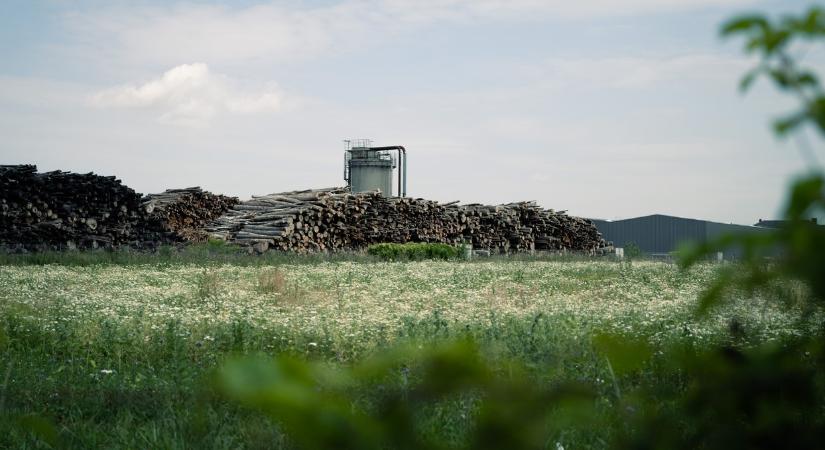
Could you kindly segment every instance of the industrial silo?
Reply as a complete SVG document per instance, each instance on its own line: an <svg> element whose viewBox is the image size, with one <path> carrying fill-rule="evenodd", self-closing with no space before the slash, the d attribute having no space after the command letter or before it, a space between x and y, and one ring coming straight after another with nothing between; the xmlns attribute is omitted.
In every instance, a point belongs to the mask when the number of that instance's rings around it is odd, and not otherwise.
<svg viewBox="0 0 825 450"><path fill-rule="evenodd" d="M370 140L346 140L344 178L352 192L360 192L378 190L386 197L393 196L392 183L394 170L399 167L397 196L404 197L406 193L406 153L404 147L400 146L378 147L372 147Z"/></svg>

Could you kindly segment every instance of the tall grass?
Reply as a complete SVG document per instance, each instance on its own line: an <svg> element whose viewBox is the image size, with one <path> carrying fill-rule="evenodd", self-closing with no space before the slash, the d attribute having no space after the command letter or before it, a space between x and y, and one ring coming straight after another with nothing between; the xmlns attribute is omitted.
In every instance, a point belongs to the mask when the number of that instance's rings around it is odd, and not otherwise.
<svg viewBox="0 0 825 450"><path fill-rule="evenodd" d="M455 262L294 264L259 267L208 264L179 266L162 263L135 266L127 264L33 267L0 266L0 430L0 448L47 448L49 429L56 434L56 445L74 448L295 448L288 434L258 411L227 400L215 386L215 370L239 355L284 355L346 369L401 342L424 349L465 337L477 342L484 359L502 376L524 369L531 380L550 386L573 381L591 385L597 394L595 415L612 425L588 431L571 427L552 436L551 449L557 441L567 448L600 448L622 429L623 412L615 387L626 393L639 385L664 390L683 389L682 381L663 369L668 363L660 358L640 372L614 375L590 338L610 326L620 332L648 338L656 348L673 342L702 346L720 317L713 317L710 326L691 322L675 295L685 291L689 297L713 271L681 272L665 264L642 263L631 266L609 263L494 260L484 264ZM416 427L448 447L461 445L469 434L481 397L467 392L429 404L416 413ZM422 375L414 366L385 372L375 384L352 386L352 409L374 411L389 390L412 388ZM786 323L758 314L743 322L747 339L764 340L764 331L797 332ZM587 297L598 290L598 299Z"/></svg>
<svg viewBox="0 0 825 450"><path fill-rule="evenodd" d="M317 334L295 335L288 342L243 322L185 330L174 320L148 330L103 323L65 323L46 331L22 316L6 314L4 324L7 342L0 368L12 375L4 390L5 405L0 420L2 448L43 447L40 437L17 424L21 417L38 416L55 425L61 448L279 448L290 440L261 414L229 403L213 388L212 372L225 358L239 354L286 354L314 360L337 361L340 356L333 348L340 346L365 346L359 342L326 342L322 345L311 345L320 340ZM574 378L592 381L609 377L603 363L581 336L558 327L559 323L542 319L504 320L492 329L482 326L455 326L434 316L426 320L408 323L396 337L428 345L453 337L470 335L480 339L486 355L493 361L515 355L532 368L537 381L552 383ZM421 412L420 426L430 431L432 438L457 444L468 431L466 418L478 400L471 395L432 406L433 410ZM360 406L367 409L381 399L381 389L364 388L359 392ZM611 433L607 429L581 440L581 444ZM403 383L399 377L384 382Z"/></svg>
<svg viewBox="0 0 825 450"><path fill-rule="evenodd" d="M178 265L187 264L216 265L229 264L243 266L272 266L282 264L316 264L324 262L357 262L366 263L390 260L457 259L461 253L460 249L444 244L376 244L372 250L301 254L271 250L261 255L249 253L243 248L220 241L212 241L207 243L160 247L152 251L141 251L129 249L99 250L56 251L21 253L9 253L0 251L0 264L9 266L58 264L68 266L119 265L123 266L151 264ZM571 252L533 252L535 253L494 254L490 256L473 258L469 262L508 261L569 261L612 260L611 256L592 256Z"/></svg>
<svg viewBox="0 0 825 450"><path fill-rule="evenodd" d="M219 242L173 246L163 246L153 251L141 251L129 249L69 251L59 252L55 251L23 253L12 253L0 252L0 265L39 265L56 264L68 266L117 265L123 266L148 264L177 265L185 264L216 265L228 264L244 266L267 266L281 264L316 264L322 262L353 261L366 262L376 261L377 259L362 252L317 253L300 255L290 252L269 251L261 255L250 254L241 247Z"/></svg>

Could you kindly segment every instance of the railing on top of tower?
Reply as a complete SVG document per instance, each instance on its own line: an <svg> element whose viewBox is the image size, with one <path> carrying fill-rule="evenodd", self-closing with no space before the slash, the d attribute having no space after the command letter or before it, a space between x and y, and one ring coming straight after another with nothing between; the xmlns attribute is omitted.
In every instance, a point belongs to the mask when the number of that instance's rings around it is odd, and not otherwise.
<svg viewBox="0 0 825 450"><path fill-rule="evenodd" d="M346 146L346 150L350 150L360 148L370 148L372 144L372 139L349 139L343 141Z"/></svg>

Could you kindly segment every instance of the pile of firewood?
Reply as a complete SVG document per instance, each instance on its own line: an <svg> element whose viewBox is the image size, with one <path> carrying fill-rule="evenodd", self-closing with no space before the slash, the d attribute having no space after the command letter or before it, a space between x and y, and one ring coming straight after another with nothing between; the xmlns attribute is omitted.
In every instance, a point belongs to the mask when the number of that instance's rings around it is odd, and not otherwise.
<svg viewBox="0 0 825 450"><path fill-rule="evenodd" d="M238 201L234 198L214 195L196 188L164 192L144 198L113 176L100 176L92 173L82 174L58 171L39 173L34 165L0 166L0 248L11 251L32 250L59 250L81 248L118 248L153 249L160 245L204 239L203 225L219 216Z"/></svg>
<svg viewBox="0 0 825 450"><path fill-rule="evenodd" d="M159 194L150 194L143 198L142 205L150 223L149 228L159 230L171 231L183 239L190 242L204 242L208 237L204 229L207 223L217 218L239 202L238 198L213 194L198 187L191 187L183 189L171 189Z"/></svg>
<svg viewBox="0 0 825 450"><path fill-rule="evenodd" d="M464 232L467 241L471 241L474 248L491 250L501 253L520 252L537 250L544 251L561 251L566 250L584 252L594 252L605 248L606 244L592 222L586 219L567 215L564 211L556 212L551 209L543 209L532 201L493 206L476 204L466 205L450 205L448 209L452 210L468 224Z"/></svg>
<svg viewBox="0 0 825 450"><path fill-rule="evenodd" d="M324 189L287 192L258 197L235 206L206 228L212 237L247 246L259 252L274 249L299 252L328 251L363 248L373 243L390 242L436 242L452 244L471 243L474 248L500 253L538 250L595 252L605 247L604 240L590 221L538 207L533 201L494 206L474 204L461 206L455 202L444 204L429 200L410 198L385 198L379 192L351 193L345 188Z"/></svg>
<svg viewBox="0 0 825 450"><path fill-rule="evenodd" d="M606 245L594 225L587 220L540 208L533 201L493 206L475 204L463 205L412 198L385 198L378 192L351 193L346 187L288 192L263 196L239 203L237 198L215 195L197 188L177 189L142 197L113 177L57 171L38 174L35 165L17 166L0 166L0 248L15 250L55 250L79 248L121 248L152 249L163 244L183 242L200 242L211 236L261 252L271 249L300 252L330 251L360 249L374 243L435 242L452 244L467 243L478 249L501 253L541 250L596 252Z"/></svg>
<svg viewBox="0 0 825 450"><path fill-rule="evenodd" d="M22 249L37 250L108 247L123 245L136 245L136 227L139 227L142 214L141 197L114 177L99 176L91 173L81 174L58 171L38 173L36 166L30 165L0 166L0 245L8 249ZM149 240L157 240L157 236L145 236Z"/></svg>

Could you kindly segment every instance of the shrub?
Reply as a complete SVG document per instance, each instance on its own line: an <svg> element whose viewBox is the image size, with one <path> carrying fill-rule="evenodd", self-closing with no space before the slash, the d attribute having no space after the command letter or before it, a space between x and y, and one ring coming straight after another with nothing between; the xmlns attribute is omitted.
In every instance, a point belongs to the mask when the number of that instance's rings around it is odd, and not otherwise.
<svg viewBox="0 0 825 450"><path fill-rule="evenodd" d="M624 256L629 259L634 259L639 258L644 255L641 249L635 242L627 242L624 246Z"/></svg>
<svg viewBox="0 0 825 450"><path fill-rule="evenodd" d="M382 243L369 246L367 250L368 254L372 255L384 260L412 260L435 259L441 259L445 260L458 258L462 253L461 249L452 245L437 243L407 243L403 244L389 243Z"/></svg>
<svg viewBox="0 0 825 450"><path fill-rule="evenodd" d="M196 286L196 292L195 294L197 299L202 301L218 295L221 289L221 278L219 273L214 270L204 269L197 279Z"/></svg>

